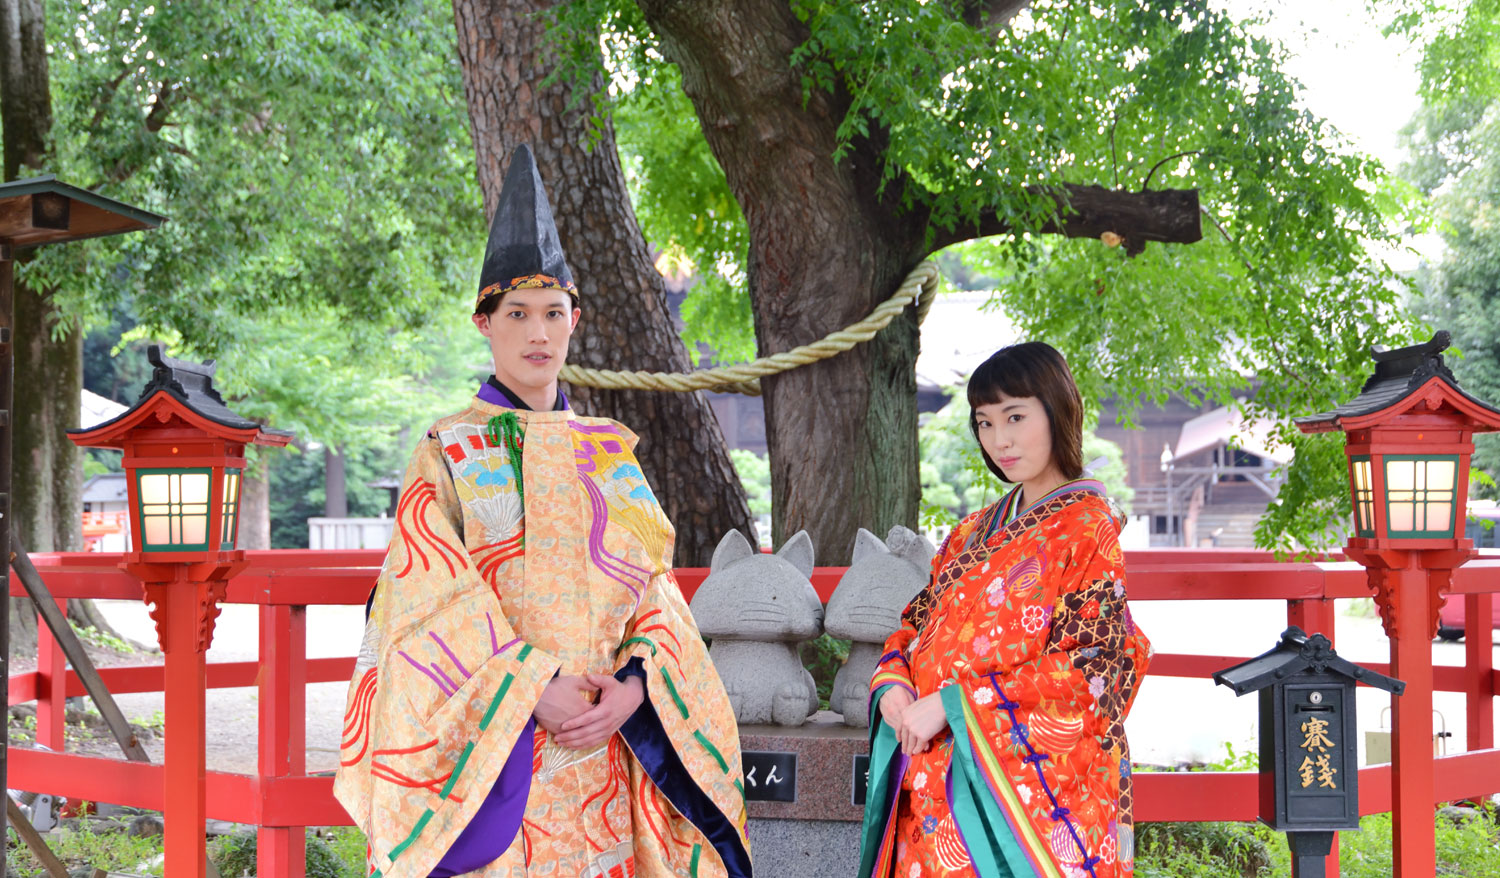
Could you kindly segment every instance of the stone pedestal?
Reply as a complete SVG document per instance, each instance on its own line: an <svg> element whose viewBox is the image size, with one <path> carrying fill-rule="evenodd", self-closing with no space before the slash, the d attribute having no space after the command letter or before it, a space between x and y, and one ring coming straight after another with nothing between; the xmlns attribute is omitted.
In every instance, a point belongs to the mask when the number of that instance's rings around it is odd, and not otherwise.
<svg viewBox="0 0 1500 878"><path fill-rule="evenodd" d="M820 878L831 875L852 875L858 866L860 829L863 816L863 777L859 786L862 803L855 805L856 757L868 757L868 730L847 727L836 712L819 710L801 727L787 728L775 725L740 725L739 730L745 770L752 855L757 873L784 878ZM859 759L858 771L863 772L868 759ZM795 758L795 772L788 772L792 754Z"/></svg>

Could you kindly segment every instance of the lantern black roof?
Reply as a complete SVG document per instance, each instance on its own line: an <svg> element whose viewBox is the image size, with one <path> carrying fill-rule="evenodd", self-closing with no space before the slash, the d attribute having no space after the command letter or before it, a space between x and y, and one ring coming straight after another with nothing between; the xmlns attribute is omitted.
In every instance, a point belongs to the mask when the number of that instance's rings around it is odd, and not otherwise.
<svg viewBox="0 0 1500 878"><path fill-rule="evenodd" d="M1256 691L1309 669L1317 673L1335 673L1400 696L1404 690L1405 682L1362 667L1338 656L1327 638L1320 634L1308 635L1295 625L1282 632L1280 641L1272 650L1233 667L1214 673L1213 678L1217 684L1228 686L1238 695Z"/></svg>
<svg viewBox="0 0 1500 878"><path fill-rule="evenodd" d="M238 416L227 407L212 382L217 367L214 360L197 363L165 356L160 345L150 345L147 351L148 360L155 367L152 377L144 387L140 396L130 409L108 422L82 430L69 430L70 433L89 433L98 431L126 418L158 392L166 392L195 413L212 422L231 429L242 430L254 429L271 437L293 437L293 432L266 427L254 421Z"/></svg>
<svg viewBox="0 0 1500 878"><path fill-rule="evenodd" d="M1292 419L1302 429L1338 424L1341 419L1365 416L1387 409L1415 392L1433 378L1439 378L1457 394L1500 418L1500 410L1472 396L1462 389L1451 371L1445 364L1442 354L1452 343L1448 330L1439 330L1428 342L1387 351L1372 347L1370 352L1377 369L1365 382L1359 395L1331 411Z"/></svg>

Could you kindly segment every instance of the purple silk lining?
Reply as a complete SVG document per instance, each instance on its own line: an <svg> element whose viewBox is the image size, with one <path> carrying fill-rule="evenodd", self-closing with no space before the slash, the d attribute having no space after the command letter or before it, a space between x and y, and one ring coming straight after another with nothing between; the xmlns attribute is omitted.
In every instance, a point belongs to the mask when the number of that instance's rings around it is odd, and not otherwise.
<svg viewBox="0 0 1500 878"><path fill-rule="evenodd" d="M475 396L482 401L494 405L507 408L516 408L502 392L487 382L482 384ZM563 403L562 409L570 409L570 404L565 396L559 388L558 394Z"/></svg>
<svg viewBox="0 0 1500 878"><path fill-rule="evenodd" d="M431 873L429 878L449 878L479 869L501 856L510 846L520 830L528 799L532 772L535 719L528 719L498 777L478 811L459 835Z"/></svg>

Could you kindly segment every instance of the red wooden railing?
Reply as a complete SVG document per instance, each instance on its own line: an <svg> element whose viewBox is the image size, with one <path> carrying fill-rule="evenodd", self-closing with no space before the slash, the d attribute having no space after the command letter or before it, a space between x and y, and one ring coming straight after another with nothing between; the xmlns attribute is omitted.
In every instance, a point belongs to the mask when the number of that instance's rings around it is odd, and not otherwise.
<svg viewBox="0 0 1500 878"><path fill-rule="evenodd" d="M229 583L227 602L260 606L260 660L208 664L208 688L258 686L259 762L257 774L207 773L207 812L210 817L259 826L260 875L301 875L303 827L348 824L348 817L332 796L331 778L305 775L305 686L310 683L348 680L354 658L306 658L308 605L363 605L384 552L282 550L248 553L251 566ZM1277 562L1271 554L1256 551L1165 549L1126 552L1131 600L1285 601L1287 623L1333 636L1335 601L1368 596L1364 569L1347 561ZM1500 553L1492 551L1455 572L1452 593L1466 600L1466 666L1435 668L1433 689L1466 693L1467 753L1435 759L1436 801L1473 798L1500 792L1500 750L1494 749L1494 700L1500 687L1491 647L1491 604L1500 588ZM9 756L10 787L160 810L165 782L163 766L13 747ZM1257 775L1253 773L1136 773L1135 814L1137 821L1254 821L1257 811ZM75 673L65 672L62 654L43 627L36 670L9 677L8 703L38 701L37 741L63 751L64 698L85 693ZM141 599L140 584L116 567L119 554L56 553L31 556L59 604L69 598ZM1247 657L1171 654L1172 631L1150 631L1157 654L1149 672L1159 676L1206 677ZM112 693L162 691L164 675L162 666L100 668L99 674ZM1360 769L1360 808L1367 815L1391 810L1391 766ZM816 568L812 584L826 602L845 568ZM703 568L682 568L676 576L689 598L708 573ZM1387 664L1367 664L1369 668L1389 674ZM13 576L12 596L25 595Z"/></svg>

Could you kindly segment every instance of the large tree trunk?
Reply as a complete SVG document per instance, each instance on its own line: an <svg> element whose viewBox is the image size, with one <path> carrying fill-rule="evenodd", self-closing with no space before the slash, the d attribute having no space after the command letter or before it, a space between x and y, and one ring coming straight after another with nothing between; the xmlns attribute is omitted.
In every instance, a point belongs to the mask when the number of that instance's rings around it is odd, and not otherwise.
<svg viewBox="0 0 1500 878"><path fill-rule="evenodd" d="M237 539L237 549L262 550L271 549L270 505L269 500L269 471L271 464L270 455L260 455L259 459L248 466L244 475L240 511L241 517Z"/></svg>
<svg viewBox="0 0 1500 878"><path fill-rule="evenodd" d="M81 492L78 452L61 431L77 424L81 386L81 357L78 332L70 332L59 344L50 340L51 323L56 317L45 295L19 282L14 287L14 342L12 346L13 408L11 413L12 472L5 542L8 548L8 528L16 528L29 552L76 548L81 540ZM47 141L52 122L42 0L0 0L0 127L3 131L4 180L43 173L48 152ZM13 600L9 608L10 653L35 653L37 617L28 600ZM15 252L16 261L24 261L27 254ZM59 508L71 511L71 515L56 515Z"/></svg>
<svg viewBox="0 0 1500 878"><path fill-rule="evenodd" d="M788 350L855 322L895 291L903 277L923 258L920 217L899 215L891 205L902 183L893 181L884 198L877 195L879 154L867 141L842 163L833 161L836 129L846 103L841 93L813 92L804 106L801 76L788 59L808 33L785 2L755 0L734 5L641 0L640 5L670 60L677 64L708 141L747 219L751 241L748 266L758 345L762 356ZM821 565L847 564L858 527L882 533L894 524L916 526L919 504L915 371L919 327L910 308L871 341L823 362L763 380L772 477L774 540L778 545L799 529L812 535Z"/></svg>
<svg viewBox="0 0 1500 878"><path fill-rule="evenodd" d="M82 550L81 451L69 440L66 431L79 426L82 373L81 333L73 320L57 311L49 298L21 283L16 286L15 411L13 506L16 524L25 538L28 552L75 551ZM65 336L54 340L51 333L57 323L68 328Z"/></svg>
<svg viewBox="0 0 1500 878"><path fill-rule="evenodd" d="M665 300L662 279L654 267L628 198L612 129L607 125L590 151L591 95L572 95L564 84L542 85L556 62L540 48L546 25L539 15L556 4L543 0L454 0L460 58L487 216L493 214L510 154L520 143L530 143L549 190L562 244L579 287L584 315L571 346L570 361L587 367L675 372L691 368L687 352L676 333ZM573 386L569 393L577 410L616 418L638 433L640 462L677 529L676 564L705 567L718 540L730 528L754 533L746 496L731 464L716 417L702 394L605 391ZM571 97L576 97L576 107L565 111Z"/></svg>

